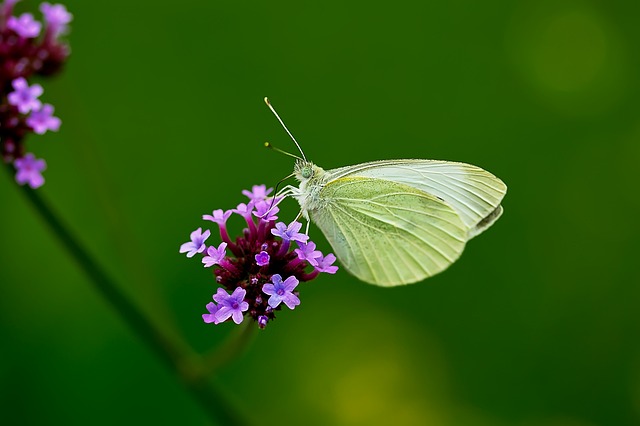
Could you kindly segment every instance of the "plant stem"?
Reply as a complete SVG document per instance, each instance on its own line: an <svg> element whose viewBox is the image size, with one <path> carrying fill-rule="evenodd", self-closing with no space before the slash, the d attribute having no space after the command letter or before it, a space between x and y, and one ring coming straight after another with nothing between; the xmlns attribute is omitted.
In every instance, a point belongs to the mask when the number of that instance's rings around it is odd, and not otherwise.
<svg viewBox="0 0 640 426"><path fill-rule="evenodd" d="M241 353L247 346L254 336L258 327L254 321L244 321L240 327L236 330L219 346L213 350L203 358L202 366L204 369L203 375L208 376L219 369Z"/></svg>
<svg viewBox="0 0 640 426"><path fill-rule="evenodd" d="M203 370L200 366L189 365L188 359L195 361L194 357L188 356L186 348L181 348L139 310L136 306L119 288L106 272L94 259L57 215L52 210L48 204L38 192L23 184L20 188L37 212L85 273L100 295L104 297L136 335L142 339L149 347L176 376L199 403L212 421L224 425L244 425L244 421L225 401L219 390L205 376L192 374ZM13 180L15 170L11 164L5 165Z"/></svg>

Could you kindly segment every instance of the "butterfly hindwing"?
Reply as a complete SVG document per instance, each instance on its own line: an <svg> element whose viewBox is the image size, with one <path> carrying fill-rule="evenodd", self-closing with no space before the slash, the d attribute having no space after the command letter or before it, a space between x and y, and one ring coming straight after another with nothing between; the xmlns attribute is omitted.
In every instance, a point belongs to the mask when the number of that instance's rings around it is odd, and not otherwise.
<svg viewBox="0 0 640 426"><path fill-rule="evenodd" d="M412 186L403 183L368 177L343 177L331 181L322 188L319 195L324 207L308 211L312 220L322 231L345 268L363 281L383 286L392 286L420 281L444 270L460 256L467 240L468 228L455 209L435 196Z"/></svg>

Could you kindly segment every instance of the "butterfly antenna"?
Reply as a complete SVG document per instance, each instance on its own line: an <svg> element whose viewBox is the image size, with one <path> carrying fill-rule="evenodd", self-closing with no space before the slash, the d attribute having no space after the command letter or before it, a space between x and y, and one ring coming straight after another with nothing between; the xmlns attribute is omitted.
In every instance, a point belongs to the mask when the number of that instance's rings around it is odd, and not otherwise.
<svg viewBox="0 0 640 426"><path fill-rule="evenodd" d="M292 139L299 150L304 160L307 161L305 156L300 146L292 134L288 129L278 114L270 103L270 102L266 96L264 100L266 104L272 112L276 117L284 129Z"/></svg>
<svg viewBox="0 0 640 426"><path fill-rule="evenodd" d="M294 154L287 152L275 147L269 142L265 142L265 147L271 149L275 151L300 160L302 160L302 158Z"/></svg>

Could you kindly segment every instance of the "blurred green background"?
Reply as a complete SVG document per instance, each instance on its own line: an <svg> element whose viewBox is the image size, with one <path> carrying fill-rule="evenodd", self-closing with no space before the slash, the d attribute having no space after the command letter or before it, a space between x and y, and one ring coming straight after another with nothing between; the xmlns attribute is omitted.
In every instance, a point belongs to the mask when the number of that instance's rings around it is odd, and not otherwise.
<svg viewBox="0 0 640 426"><path fill-rule="evenodd" d="M491 230L469 244L461 259L444 273L417 285L385 290L359 282L342 270L301 287L301 306L292 312L285 309L216 380L254 424L371 425L623 426L640 424L640 289L636 271L639 239L640 89L640 3L633 1L558 0L417 2L223 2L187 0L181 2L68 0L64 2L74 15L70 40L73 53L63 74L43 83L43 100L54 104L63 124L59 133L29 137L27 148L47 160L46 185L40 189L131 297L168 328L172 322L199 352L216 347L235 327L206 325L200 318L216 287L208 271L178 253L178 247L214 208L232 208L244 199L239 191L259 182L273 185L292 170L292 159L263 149L264 140L291 151L295 149L261 99L268 95L310 158L325 169L378 159L419 158L455 160L480 165L503 179L509 187L503 217ZM206 416L167 370L96 293L6 174L0 180L2 237L0 245L0 424L209 424ZM38 2L25 0L17 5L17 12L36 11ZM281 218L296 216L296 202L284 203ZM310 235L326 252L330 248L313 226Z"/></svg>

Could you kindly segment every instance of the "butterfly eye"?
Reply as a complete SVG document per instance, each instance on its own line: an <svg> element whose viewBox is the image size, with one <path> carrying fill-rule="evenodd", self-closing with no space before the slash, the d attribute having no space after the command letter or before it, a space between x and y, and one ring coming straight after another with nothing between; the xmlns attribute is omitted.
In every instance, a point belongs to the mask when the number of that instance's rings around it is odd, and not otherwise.
<svg viewBox="0 0 640 426"><path fill-rule="evenodd" d="M306 179L310 178L313 174L312 168L309 166L304 166L301 171L301 174L304 179Z"/></svg>

